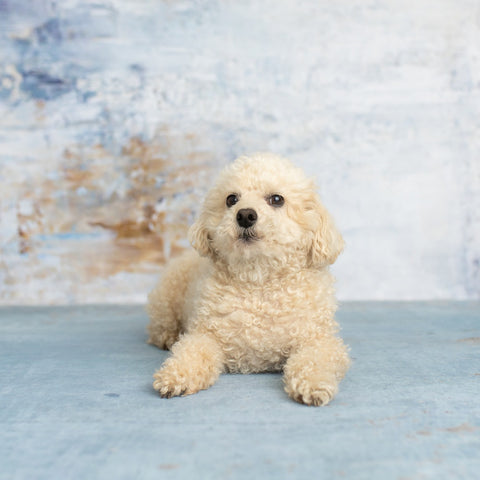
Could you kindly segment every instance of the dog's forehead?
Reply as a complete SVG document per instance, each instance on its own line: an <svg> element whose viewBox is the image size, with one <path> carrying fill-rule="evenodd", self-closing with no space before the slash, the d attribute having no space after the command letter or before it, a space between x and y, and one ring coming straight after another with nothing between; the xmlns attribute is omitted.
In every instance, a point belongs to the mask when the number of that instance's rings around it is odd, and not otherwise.
<svg viewBox="0 0 480 480"><path fill-rule="evenodd" d="M264 193L275 192L279 190L288 188L288 184L287 179L283 179L269 175L265 172L259 173L249 176L240 175L235 178L232 178L232 187L234 186L240 192L245 192L249 191L254 192L260 192Z"/></svg>
<svg viewBox="0 0 480 480"><path fill-rule="evenodd" d="M241 158L232 164L224 171L219 180L219 184L230 191L239 193L247 191L254 191L264 193L279 193L291 190L305 181L305 177L302 171L294 166L289 162L283 159L276 157L270 157L266 158Z"/></svg>

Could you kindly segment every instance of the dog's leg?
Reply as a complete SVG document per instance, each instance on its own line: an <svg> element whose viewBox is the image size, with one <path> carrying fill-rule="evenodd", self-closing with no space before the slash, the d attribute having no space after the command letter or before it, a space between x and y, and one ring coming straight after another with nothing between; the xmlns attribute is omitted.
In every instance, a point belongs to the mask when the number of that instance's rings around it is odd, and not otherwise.
<svg viewBox="0 0 480 480"><path fill-rule="evenodd" d="M180 332L180 323L177 319L175 314L167 303L156 303L150 302L146 308L151 320L147 328L149 335L147 342L160 348L168 350L178 339Z"/></svg>
<svg viewBox="0 0 480 480"><path fill-rule="evenodd" d="M224 359L223 353L217 342L209 334L185 334L172 348L172 356L166 360L164 364L154 375L153 388L159 392L161 396L169 398L175 396L193 394L214 384L223 369Z"/></svg>
<svg viewBox="0 0 480 480"><path fill-rule="evenodd" d="M149 297L149 302L147 306L147 311L150 318L150 323L147 328L149 336L147 343L154 345L162 349L169 350L178 339L180 334L181 322L177 319L178 315L171 307L169 303L160 299L153 301L152 297L155 292L152 292Z"/></svg>
<svg viewBox="0 0 480 480"><path fill-rule="evenodd" d="M338 384L345 374L350 362L346 347L340 339L332 335L327 335L319 338L301 347L289 357L284 368L284 374L285 390L295 401L309 405L325 405L334 397L338 390Z"/></svg>
<svg viewBox="0 0 480 480"><path fill-rule="evenodd" d="M186 292L192 277L198 269L199 256L194 252L187 252L187 253L171 261L164 272L160 281L150 293L148 297L147 311L150 318L150 323L147 328L149 335L148 343L153 344L163 349L169 349L178 339L183 330L182 320L184 320L185 313L183 310Z"/></svg>
<svg viewBox="0 0 480 480"><path fill-rule="evenodd" d="M181 316L180 306L183 300L187 283L183 281L183 286L174 268L167 269L162 279L148 295L147 312L150 318L150 322L147 328L149 335L148 343L156 346L162 349L170 349L173 344L178 340L181 329L180 314Z"/></svg>

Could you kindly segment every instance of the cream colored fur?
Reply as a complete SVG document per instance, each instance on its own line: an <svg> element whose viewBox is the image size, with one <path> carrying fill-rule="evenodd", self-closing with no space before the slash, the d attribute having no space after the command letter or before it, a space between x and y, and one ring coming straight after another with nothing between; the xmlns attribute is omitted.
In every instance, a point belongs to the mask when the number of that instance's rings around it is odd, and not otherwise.
<svg viewBox="0 0 480 480"><path fill-rule="evenodd" d="M196 251L189 251L170 263L157 287L150 293L147 309L150 317L149 342L161 348L171 349L172 354L155 374L153 386L164 397L192 394L213 384L222 372L236 372L245 373L284 370L285 391L295 400L310 405L325 405L333 398L349 364L347 349L336 333L338 328L334 318L336 303L333 286L334 280L328 269L343 249L343 240L315 191L314 183L288 161L275 155L262 153L239 158L222 172L214 186L207 195L199 218L189 231L189 238ZM250 241L242 239L243 228L236 221L238 211L245 208L254 209L258 217L256 223L248 229ZM274 193L285 197L283 206L272 206L268 200ZM238 203L228 208L226 198L233 193L237 195Z"/></svg>

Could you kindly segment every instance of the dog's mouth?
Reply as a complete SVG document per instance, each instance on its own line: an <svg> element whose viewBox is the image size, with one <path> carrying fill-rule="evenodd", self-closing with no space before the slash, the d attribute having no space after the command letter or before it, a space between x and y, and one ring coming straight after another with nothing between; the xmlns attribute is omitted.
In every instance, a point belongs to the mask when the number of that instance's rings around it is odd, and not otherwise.
<svg viewBox="0 0 480 480"><path fill-rule="evenodd" d="M241 230L238 236L238 240L239 240L243 243L247 244L252 243L259 240L258 236L254 230L250 228L245 228L247 229L241 229Z"/></svg>

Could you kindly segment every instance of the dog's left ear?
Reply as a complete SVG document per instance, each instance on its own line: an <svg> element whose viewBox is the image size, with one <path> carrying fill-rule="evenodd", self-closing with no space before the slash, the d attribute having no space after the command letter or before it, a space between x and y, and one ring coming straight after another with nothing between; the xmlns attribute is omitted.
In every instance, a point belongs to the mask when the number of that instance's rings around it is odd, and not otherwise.
<svg viewBox="0 0 480 480"><path fill-rule="evenodd" d="M197 251L201 256L213 256L214 250L211 244L211 239L206 223L205 219L205 215L202 213L198 219L195 222L189 229L188 234L188 238L191 244Z"/></svg>
<svg viewBox="0 0 480 480"><path fill-rule="evenodd" d="M320 268L334 263L344 247L344 241L340 233L336 227L332 218L321 202L316 194L310 214L314 214L313 225L313 239L310 246L309 254L309 258L313 267Z"/></svg>

